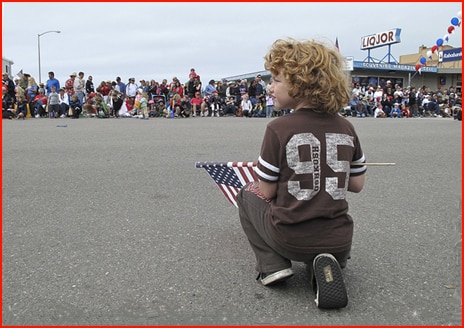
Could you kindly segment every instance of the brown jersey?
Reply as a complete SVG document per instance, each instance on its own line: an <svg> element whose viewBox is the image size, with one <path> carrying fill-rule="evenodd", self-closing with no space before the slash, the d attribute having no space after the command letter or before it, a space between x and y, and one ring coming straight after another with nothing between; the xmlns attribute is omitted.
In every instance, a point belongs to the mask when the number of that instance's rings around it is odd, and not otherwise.
<svg viewBox="0 0 464 328"><path fill-rule="evenodd" d="M348 204L346 199L349 177L364 174L367 166L350 166L352 162L365 162L363 151L354 128L350 122L341 116L317 112L310 109L300 109L291 114L271 121L267 126L256 171L260 180L277 184L277 195L271 202L269 216L271 223L270 233L281 246L295 251L308 252L341 252L350 249L354 223L348 213Z"/></svg>

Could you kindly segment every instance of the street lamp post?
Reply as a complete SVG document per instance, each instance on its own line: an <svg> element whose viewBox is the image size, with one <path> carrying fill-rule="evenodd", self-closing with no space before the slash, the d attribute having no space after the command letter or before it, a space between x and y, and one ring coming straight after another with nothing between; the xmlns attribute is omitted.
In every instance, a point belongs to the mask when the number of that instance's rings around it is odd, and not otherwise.
<svg viewBox="0 0 464 328"><path fill-rule="evenodd" d="M41 82L41 69L40 52L40 37L45 34L50 33L61 33L61 31L57 30L50 30L52 31L48 31L38 34L38 56L39 74L39 85Z"/></svg>

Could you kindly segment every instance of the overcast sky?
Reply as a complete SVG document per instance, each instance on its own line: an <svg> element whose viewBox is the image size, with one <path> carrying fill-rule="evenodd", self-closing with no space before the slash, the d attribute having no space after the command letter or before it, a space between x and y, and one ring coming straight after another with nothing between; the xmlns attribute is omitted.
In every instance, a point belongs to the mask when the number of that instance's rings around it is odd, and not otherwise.
<svg viewBox="0 0 464 328"><path fill-rule="evenodd" d="M3 3L2 18L2 55L14 62L12 73L22 70L34 76L38 83L38 34L52 30L58 30L62 33L47 33L40 37L42 83L48 79L47 72L52 70L63 85L71 72L83 71L86 77L92 74L95 83L105 80L113 80L120 75L125 82L128 78L161 80L165 77L169 82L175 75L183 82L187 81L190 68L195 68L205 86L209 80L264 70L263 58L272 43L279 38L311 38L334 43L337 37L343 56L351 56L358 61L362 61L368 56L367 51L361 51L361 37L401 27L401 43L392 45L392 54L398 61L401 54L417 53L421 45L431 47L446 34L452 20L462 10L460 2L410 3L405 2L341 3L265 3L105 3L49 3L45 2L15 3ZM456 32L450 35L449 46L462 47L462 28L456 28ZM387 47L371 50L371 56L380 59L386 55Z"/></svg>

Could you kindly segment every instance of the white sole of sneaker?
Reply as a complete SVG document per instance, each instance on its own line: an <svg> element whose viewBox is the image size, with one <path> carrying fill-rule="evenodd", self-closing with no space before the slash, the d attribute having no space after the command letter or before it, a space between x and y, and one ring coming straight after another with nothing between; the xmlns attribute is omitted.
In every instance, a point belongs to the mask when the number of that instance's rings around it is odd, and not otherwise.
<svg viewBox="0 0 464 328"><path fill-rule="evenodd" d="M282 282L292 277L294 274L293 270L291 268L287 268L276 272L269 275L262 279L261 278L261 283L265 286L267 286Z"/></svg>

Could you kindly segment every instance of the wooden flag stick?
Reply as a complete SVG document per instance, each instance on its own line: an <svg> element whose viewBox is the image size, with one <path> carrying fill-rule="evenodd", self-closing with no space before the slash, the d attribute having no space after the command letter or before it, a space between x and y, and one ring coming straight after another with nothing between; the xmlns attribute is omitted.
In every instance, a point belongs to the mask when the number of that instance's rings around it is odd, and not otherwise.
<svg viewBox="0 0 464 328"><path fill-rule="evenodd" d="M387 166L393 166L397 164L395 163L352 163L349 165L356 166Z"/></svg>

